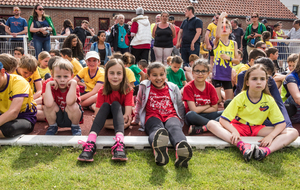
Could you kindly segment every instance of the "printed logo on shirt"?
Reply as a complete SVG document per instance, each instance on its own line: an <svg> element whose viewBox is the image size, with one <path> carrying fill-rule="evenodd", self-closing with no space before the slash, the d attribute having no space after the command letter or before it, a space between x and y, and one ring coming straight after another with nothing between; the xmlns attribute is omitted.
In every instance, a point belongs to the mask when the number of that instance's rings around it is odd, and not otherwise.
<svg viewBox="0 0 300 190"><path fill-rule="evenodd" d="M22 23L19 23L21 22L16 21L15 22L11 22L15 25L13 26L17 26Z"/></svg>
<svg viewBox="0 0 300 190"><path fill-rule="evenodd" d="M202 95L198 95L194 94L195 102L196 106L207 105L208 105L212 102L211 101L210 99L204 99L200 96Z"/></svg>
<svg viewBox="0 0 300 190"><path fill-rule="evenodd" d="M267 102L262 102L262 104L259 109L259 110L264 112L268 110L269 109L269 105L268 107Z"/></svg>
<svg viewBox="0 0 300 190"><path fill-rule="evenodd" d="M170 109L168 109L172 103L170 100L171 99L167 96L159 96L155 93L154 92L150 92L149 97L150 103L150 107L154 110L158 110L159 114L164 115L171 114L172 112L172 110Z"/></svg>

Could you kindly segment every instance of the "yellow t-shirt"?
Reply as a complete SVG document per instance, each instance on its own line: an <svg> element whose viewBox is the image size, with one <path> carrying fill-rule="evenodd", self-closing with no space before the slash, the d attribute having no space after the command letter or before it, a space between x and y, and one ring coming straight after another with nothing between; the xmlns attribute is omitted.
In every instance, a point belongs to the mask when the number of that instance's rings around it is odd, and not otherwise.
<svg viewBox="0 0 300 190"><path fill-rule="evenodd" d="M261 125L268 118L274 126L285 121L283 116L274 99L272 96L262 93L262 96L260 100L256 103L251 102L251 101L248 97L248 91L243 91L237 95L230 103L221 116L223 118L231 122L234 118L235 119L244 124L252 126L255 125Z"/></svg>
<svg viewBox="0 0 300 190"><path fill-rule="evenodd" d="M135 76L132 70L126 67L125 66L126 74L127 78L129 83L135 82L136 80Z"/></svg>
<svg viewBox="0 0 300 190"><path fill-rule="evenodd" d="M39 73L38 68L36 70L30 77L26 78L25 78L29 83L32 91L35 92L34 89L34 83L38 81L41 81L42 80ZM17 74L21 76L22 75L18 73L17 68L16 71L12 74Z"/></svg>
<svg viewBox="0 0 300 190"><path fill-rule="evenodd" d="M216 24L212 22L212 23L209 24L207 28L208 31L210 31L209 36L209 38L210 42L214 42L212 41L214 40L216 36L216 32L217 26Z"/></svg>
<svg viewBox="0 0 300 190"><path fill-rule="evenodd" d="M270 41L266 41L265 43L267 47L268 48L273 47L272 43Z"/></svg>
<svg viewBox="0 0 300 190"><path fill-rule="evenodd" d="M0 115L8 111L14 98L20 97L24 97L21 108L20 112L17 118L19 119L23 118L28 120L32 123L35 124L36 120L36 112L37 114L36 104L33 99L33 94L29 84L28 83L24 78L18 75L6 73L7 77L7 84L5 88L1 91L0 92Z"/></svg>
<svg viewBox="0 0 300 190"><path fill-rule="evenodd" d="M82 66L76 58L73 58L71 61L71 62L73 66L73 73L75 77L78 73L78 72L82 70L84 68Z"/></svg>
<svg viewBox="0 0 300 190"><path fill-rule="evenodd" d="M92 91L96 84L96 83L100 83L103 84L104 82L104 69L102 67L98 67L95 75L94 76L90 76L89 69L87 66L80 71L79 72L76 76L79 80L83 79L85 84L86 84L86 88L85 91L88 92Z"/></svg>
<svg viewBox="0 0 300 190"><path fill-rule="evenodd" d="M236 82L238 79L238 74L242 72L243 71L247 70L251 67L250 66L249 64L246 64L242 65L236 73Z"/></svg>
<svg viewBox="0 0 300 190"><path fill-rule="evenodd" d="M45 79L45 76L48 72L50 74L51 73L49 68L48 67L44 69L43 69L39 67L38 66L38 70L40 75L42 79Z"/></svg>

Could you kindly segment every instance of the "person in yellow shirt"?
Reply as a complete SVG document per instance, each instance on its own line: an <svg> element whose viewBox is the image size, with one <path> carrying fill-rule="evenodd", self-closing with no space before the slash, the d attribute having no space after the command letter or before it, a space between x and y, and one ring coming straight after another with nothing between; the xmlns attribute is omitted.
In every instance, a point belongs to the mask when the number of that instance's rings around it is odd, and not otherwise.
<svg viewBox="0 0 300 190"><path fill-rule="evenodd" d="M33 99L33 95L29 84L24 78L18 75L9 74L5 71L9 71L12 67L10 66L13 65L14 59L9 59L4 55L0 55L0 138L6 138L13 137L17 135L30 133L33 129L36 122L36 105Z"/></svg>
<svg viewBox="0 0 300 190"><path fill-rule="evenodd" d="M80 96L81 100L81 105L84 107L90 106L90 109L94 110L98 92L99 90L102 86L104 82L104 70L102 67L98 67L100 64L100 59L99 54L95 51L91 51L86 54L85 60L88 66L84 68L73 78L77 81L78 85L82 79L84 80L85 92Z"/></svg>
<svg viewBox="0 0 300 190"><path fill-rule="evenodd" d="M273 47L272 43L269 41L271 38L271 33L268 31L264 31L262 34L262 41L265 42L265 43L267 47L268 48Z"/></svg>
<svg viewBox="0 0 300 190"><path fill-rule="evenodd" d="M50 55L47 51L42 51L38 56L38 70L40 75L43 80L45 80L45 74L46 76L48 72L48 76L51 76L49 66L48 68L48 63L51 56Z"/></svg>
<svg viewBox="0 0 300 190"><path fill-rule="evenodd" d="M230 103L224 111L218 123L212 120L207 124L207 129L220 138L238 147L242 154L246 162L250 161L253 155L255 160L262 160L272 152L274 152L282 148L291 143L298 138L299 135L297 130L293 128L286 128L286 123L284 118L274 99L270 94L267 83L268 77L267 71L263 65L260 64L252 66L246 73L242 92L237 95ZM240 136L262 136L263 138L257 142L259 142L259 146L243 142ZM268 118L274 126L263 126L263 122Z"/></svg>
<svg viewBox="0 0 300 190"><path fill-rule="evenodd" d="M206 49L209 50L210 61L210 65L213 66L214 58L213 46L214 46L213 42L216 37L217 25L220 15L220 13L216 13L214 17L213 18L213 22L208 25L205 35L205 39Z"/></svg>
<svg viewBox="0 0 300 190"><path fill-rule="evenodd" d="M75 77L78 73L78 72L82 70L83 68L80 63L77 59L72 57L72 50L69 48L63 48L64 49L60 50L60 53L61 57L68 60L72 63L73 67L73 73Z"/></svg>

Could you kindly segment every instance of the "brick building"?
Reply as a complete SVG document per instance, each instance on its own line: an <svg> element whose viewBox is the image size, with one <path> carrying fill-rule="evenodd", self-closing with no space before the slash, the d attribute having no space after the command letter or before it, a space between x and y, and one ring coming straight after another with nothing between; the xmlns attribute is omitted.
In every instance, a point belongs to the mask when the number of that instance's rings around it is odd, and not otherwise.
<svg viewBox="0 0 300 190"><path fill-rule="evenodd" d="M176 21L176 25L180 26L181 22L185 19L184 15L185 7L189 5L194 5L196 12L196 16L200 18L203 22L204 31L209 23L210 23L214 13L225 11L229 14L228 19L239 18L242 28L246 29L245 16L249 15L254 12L258 12L260 15L260 19L267 18L271 26L278 21L282 21L284 29L291 29L293 20L297 18L289 9L278 0L267 0L263 1L255 0L176 0L95 0L2 0L0 4L0 17L7 19L10 16L12 16L12 10L13 6L19 6L21 9L21 17L28 19L32 12L34 5L39 4L43 5L46 14L51 16L52 19L58 33L60 33L64 19L70 19L76 27L78 26L83 19L89 20L90 26L94 27L96 32L100 29L106 30L109 26L113 25L113 16L116 14L121 13L125 15L125 22L136 16L135 11L136 7L144 7L145 15L149 16L150 22L154 22L155 15L163 11L168 11L171 15L175 16Z"/></svg>

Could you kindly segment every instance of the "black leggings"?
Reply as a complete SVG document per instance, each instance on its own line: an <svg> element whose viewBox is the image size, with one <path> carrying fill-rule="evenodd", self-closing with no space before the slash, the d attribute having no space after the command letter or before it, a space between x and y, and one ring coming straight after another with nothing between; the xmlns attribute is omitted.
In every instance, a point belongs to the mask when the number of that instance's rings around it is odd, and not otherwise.
<svg viewBox="0 0 300 190"><path fill-rule="evenodd" d="M1 126L0 127L0 131L2 131L3 135L6 137L13 137L22 134L27 134L33 131L34 125L29 121L25 119L17 119L10 121L6 123Z"/></svg>
<svg viewBox="0 0 300 190"><path fill-rule="evenodd" d="M167 132L168 131L171 144L175 147L177 143L178 143L183 140L186 140L186 138L182 130L180 121L178 118L174 117L169 118L164 124L160 119L159 119L155 117L152 117L148 119L145 125L145 130L146 132L149 136L148 140L150 145L152 146L153 139L155 134L158 129L162 128L166 128Z"/></svg>
<svg viewBox="0 0 300 190"><path fill-rule="evenodd" d="M210 120L214 120L219 121L219 119L223 111L219 111L208 113L201 113L199 114L193 111L189 111L186 115L185 117L185 121L188 126L191 125L202 126L207 124Z"/></svg>
<svg viewBox="0 0 300 190"><path fill-rule="evenodd" d="M124 135L124 120L123 115L124 109L120 104L120 103L116 101L111 104L111 105L106 102L102 104L95 118L91 128L90 132L94 132L97 134L101 131L104 126L106 119L113 119L113 122L115 133L120 132L122 132Z"/></svg>

